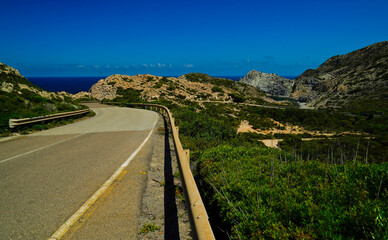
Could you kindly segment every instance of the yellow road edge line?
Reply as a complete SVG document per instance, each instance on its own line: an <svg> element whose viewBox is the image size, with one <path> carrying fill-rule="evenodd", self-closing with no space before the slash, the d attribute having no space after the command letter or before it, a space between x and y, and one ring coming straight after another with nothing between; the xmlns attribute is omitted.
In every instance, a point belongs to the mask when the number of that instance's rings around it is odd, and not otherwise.
<svg viewBox="0 0 388 240"><path fill-rule="evenodd" d="M121 179L129 172L125 170L123 170L119 176L117 178L107 189L93 205L84 213L78 221L76 221L74 225L70 227L66 234L64 235L64 239L72 239L73 235L78 231L90 217L103 203L103 202L110 194L116 186Z"/></svg>
<svg viewBox="0 0 388 240"><path fill-rule="evenodd" d="M138 148L132 154L115 172L93 195L93 196L86 201L60 228L47 240L56 240L61 239L72 226L78 221L80 217L84 215L85 213L97 200L106 190L117 178L121 173L128 165L131 161L138 153L146 143L149 139L153 131L153 128L146 138Z"/></svg>

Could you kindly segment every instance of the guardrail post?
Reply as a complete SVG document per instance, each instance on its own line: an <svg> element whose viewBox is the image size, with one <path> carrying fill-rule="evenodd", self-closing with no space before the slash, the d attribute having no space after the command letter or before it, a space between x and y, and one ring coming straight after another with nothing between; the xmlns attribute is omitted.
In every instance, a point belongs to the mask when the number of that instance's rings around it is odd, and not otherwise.
<svg viewBox="0 0 388 240"><path fill-rule="evenodd" d="M190 150L189 149L185 149L184 152L186 156L187 162L190 163L190 156L189 153L190 155Z"/></svg>
<svg viewBox="0 0 388 240"><path fill-rule="evenodd" d="M10 128L14 128L15 127L13 123L13 120L15 119L9 119L9 126Z"/></svg>

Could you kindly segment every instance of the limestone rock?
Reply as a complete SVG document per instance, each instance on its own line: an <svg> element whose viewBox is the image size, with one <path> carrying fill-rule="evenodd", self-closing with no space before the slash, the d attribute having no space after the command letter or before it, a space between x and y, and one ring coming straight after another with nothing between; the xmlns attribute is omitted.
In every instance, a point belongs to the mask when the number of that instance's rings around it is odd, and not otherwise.
<svg viewBox="0 0 388 240"><path fill-rule="evenodd" d="M12 92L14 87L12 83L9 83L4 81L3 83L2 81L1 90L9 93Z"/></svg>
<svg viewBox="0 0 388 240"><path fill-rule="evenodd" d="M292 80L281 77L276 74L272 73L265 73L254 70L248 72L244 78L239 81L253 86L266 93L270 95L276 96L280 96L289 97L292 89L293 84Z"/></svg>
<svg viewBox="0 0 388 240"><path fill-rule="evenodd" d="M21 77L21 76L18 70L15 69L6 65L7 64L0 63L0 73L2 73L8 75L12 75L16 76Z"/></svg>

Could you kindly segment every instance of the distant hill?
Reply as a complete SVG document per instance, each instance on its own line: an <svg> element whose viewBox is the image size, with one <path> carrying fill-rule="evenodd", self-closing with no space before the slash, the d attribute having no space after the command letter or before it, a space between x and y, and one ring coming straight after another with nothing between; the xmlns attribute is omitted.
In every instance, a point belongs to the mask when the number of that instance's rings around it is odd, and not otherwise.
<svg viewBox="0 0 388 240"><path fill-rule="evenodd" d="M2 63L0 63L0 134L8 131L8 120L11 118L15 118L30 117L55 113L59 112L75 110L82 107L73 102L72 95L65 92L55 93L46 91L35 85L30 82L24 77L17 70Z"/></svg>
<svg viewBox="0 0 388 240"><path fill-rule="evenodd" d="M326 108L339 109L351 111L375 111L388 110L388 41L377 43L344 55L335 56L329 59L316 69L309 69L295 79L295 83L293 87L291 96L298 98L301 103L310 108Z"/></svg>
<svg viewBox="0 0 388 240"><path fill-rule="evenodd" d="M267 100L262 92L255 88L246 84L223 78L212 77L208 75L200 73L191 73L176 77L165 77L149 75L150 74L132 76L115 74L99 81L90 88L90 93L92 97L98 100L109 100L129 102L154 101L168 101L176 104L181 105L183 101L199 102L206 101L231 101L240 102L263 103Z"/></svg>
<svg viewBox="0 0 388 240"><path fill-rule="evenodd" d="M344 55L334 56L329 59L316 69L308 69L294 80L290 80L279 76L275 74L264 73L253 70L248 73L240 82L248 84L255 87L269 95L281 97L289 97L297 99L302 108L319 108L338 109L346 111L367 112L385 111L388 110L388 41L371 45Z"/></svg>

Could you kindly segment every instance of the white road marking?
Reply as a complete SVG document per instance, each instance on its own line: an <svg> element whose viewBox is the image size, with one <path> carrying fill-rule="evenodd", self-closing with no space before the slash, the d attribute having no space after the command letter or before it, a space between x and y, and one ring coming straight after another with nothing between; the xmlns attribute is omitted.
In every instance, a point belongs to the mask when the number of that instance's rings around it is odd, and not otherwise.
<svg viewBox="0 0 388 240"><path fill-rule="evenodd" d="M93 195L93 196L86 201L60 228L48 239L51 240L57 240L63 237L66 233L78 220L98 199L106 190L117 178L121 173L138 153L146 143L149 139L153 131L153 128L146 138L136 150L115 172ZM154 124L154 128L157 121L157 117Z"/></svg>
<svg viewBox="0 0 388 240"><path fill-rule="evenodd" d="M6 162L12 160L16 158L30 154L44 149L53 146L72 140L81 136L85 134L82 134L66 139L56 143L42 147L34 150L17 155L3 160L0 160L0 163Z"/></svg>

